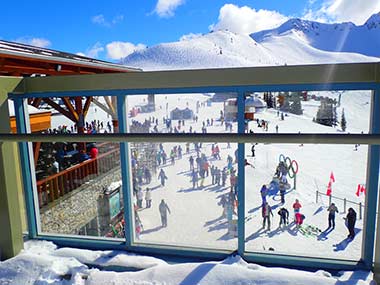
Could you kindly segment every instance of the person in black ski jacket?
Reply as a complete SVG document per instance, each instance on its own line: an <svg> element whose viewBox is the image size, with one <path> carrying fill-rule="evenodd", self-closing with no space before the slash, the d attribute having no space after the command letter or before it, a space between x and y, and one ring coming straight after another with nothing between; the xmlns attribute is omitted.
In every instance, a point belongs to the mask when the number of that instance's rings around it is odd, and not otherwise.
<svg viewBox="0 0 380 285"><path fill-rule="evenodd" d="M348 213L346 217L347 226L349 233L348 238L353 239L355 236L355 229L356 217L356 213L353 208L349 208L348 211Z"/></svg>
<svg viewBox="0 0 380 285"><path fill-rule="evenodd" d="M287 225L289 222L289 213L287 209L283 207L284 208L282 208L278 211L278 215L280 215L280 220L279 227L281 227L283 225Z"/></svg>

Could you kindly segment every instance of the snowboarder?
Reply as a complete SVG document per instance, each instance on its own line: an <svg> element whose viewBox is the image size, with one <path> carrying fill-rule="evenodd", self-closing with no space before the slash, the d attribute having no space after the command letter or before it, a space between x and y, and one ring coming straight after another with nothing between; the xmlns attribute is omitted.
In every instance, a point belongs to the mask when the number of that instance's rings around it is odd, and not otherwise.
<svg viewBox="0 0 380 285"><path fill-rule="evenodd" d="M271 214L273 218L273 213L269 204L267 203L269 202L265 202L264 204L263 202L262 208L263 226L262 228L265 229L266 221L268 226L267 229L269 232L270 230L271 223L270 219L270 216Z"/></svg>
<svg viewBox="0 0 380 285"><path fill-rule="evenodd" d="M147 187L145 196L146 204L146 208L150 208L151 207L151 203L152 199L150 188L148 188Z"/></svg>
<svg viewBox="0 0 380 285"><path fill-rule="evenodd" d="M161 169L159 175L158 174L158 178L159 180L160 178L161 186L165 186L165 180L168 179L163 169Z"/></svg>
<svg viewBox="0 0 380 285"><path fill-rule="evenodd" d="M159 205L159 210L161 218L162 226L163 227L167 227L167 213L171 214L170 210L168 206L164 200L165 199L162 199L160 204Z"/></svg>
<svg viewBox="0 0 380 285"><path fill-rule="evenodd" d="M355 235L355 229L356 217L356 213L353 208L349 208L348 211L348 213L345 219L347 224L347 226L349 233L348 238L353 239L354 239Z"/></svg>
<svg viewBox="0 0 380 285"><path fill-rule="evenodd" d="M335 213L338 213L338 209L335 205L334 203L331 203L327 210L329 212L328 219L328 229L332 228L333 230L335 227Z"/></svg>
<svg viewBox="0 0 380 285"><path fill-rule="evenodd" d="M289 223L288 216L289 218L289 213L287 209L283 207L284 208L282 208L278 211L278 215L280 215L280 220L279 227L281 228L282 225L287 225Z"/></svg>

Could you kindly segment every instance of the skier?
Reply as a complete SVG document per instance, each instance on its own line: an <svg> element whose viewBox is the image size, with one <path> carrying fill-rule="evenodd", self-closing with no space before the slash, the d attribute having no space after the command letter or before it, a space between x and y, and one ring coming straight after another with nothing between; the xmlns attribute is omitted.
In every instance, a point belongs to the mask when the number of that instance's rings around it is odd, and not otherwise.
<svg viewBox="0 0 380 285"><path fill-rule="evenodd" d="M329 212L328 219L328 229L330 229L332 227L333 230L335 227L335 213L338 213L338 209L335 205L334 203L331 203L327 210Z"/></svg>
<svg viewBox="0 0 380 285"><path fill-rule="evenodd" d="M159 180L160 178L161 186L165 186L165 180L168 179L163 169L161 169L159 175L158 174L158 178Z"/></svg>
<svg viewBox="0 0 380 285"><path fill-rule="evenodd" d="M348 211L348 213L345 219L347 223L347 227L349 232L348 238L350 239L354 239L355 235L355 229L356 217L356 213L353 208L349 208Z"/></svg>
<svg viewBox="0 0 380 285"><path fill-rule="evenodd" d="M163 227L167 227L167 213L171 214L170 210L168 206L164 200L165 199L162 199L160 204L159 205L159 210L161 218L162 226Z"/></svg>
<svg viewBox="0 0 380 285"><path fill-rule="evenodd" d="M266 203L263 203L262 208L263 226L262 228L265 229L266 221L267 221L268 226L267 230L270 231L271 222L270 220L270 216L271 214L273 218L273 214L270 205L269 206L268 202L264 202Z"/></svg>
<svg viewBox="0 0 380 285"><path fill-rule="evenodd" d="M289 218L289 213L287 209L285 207L281 208L278 212L278 215L280 215L280 220L279 227L281 228L282 225L287 225L289 223L288 216Z"/></svg>
<svg viewBox="0 0 380 285"><path fill-rule="evenodd" d="M295 203L293 203L293 206L292 206L294 210L294 215L295 215L294 217L296 222L296 214L300 212L300 208L303 206L300 204L298 198L297 200L296 198Z"/></svg>
<svg viewBox="0 0 380 285"><path fill-rule="evenodd" d="M152 199L150 188L148 188L147 187L145 196L146 204L146 208L150 208L151 207L151 203Z"/></svg>

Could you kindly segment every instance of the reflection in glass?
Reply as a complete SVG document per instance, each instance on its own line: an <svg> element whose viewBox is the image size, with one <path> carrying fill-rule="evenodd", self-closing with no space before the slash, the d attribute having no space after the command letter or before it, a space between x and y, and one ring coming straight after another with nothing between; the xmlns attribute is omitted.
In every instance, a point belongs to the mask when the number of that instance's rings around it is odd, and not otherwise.
<svg viewBox="0 0 380 285"><path fill-rule="evenodd" d="M366 173L367 145L332 145L246 144L247 160L253 167L246 167L245 181L246 193L246 247L247 251L321 257L354 260L360 259L361 251L366 180ZM349 234L346 220L350 207L356 212L355 239L346 239ZM253 148L255 153L250 153Z"/></svg>

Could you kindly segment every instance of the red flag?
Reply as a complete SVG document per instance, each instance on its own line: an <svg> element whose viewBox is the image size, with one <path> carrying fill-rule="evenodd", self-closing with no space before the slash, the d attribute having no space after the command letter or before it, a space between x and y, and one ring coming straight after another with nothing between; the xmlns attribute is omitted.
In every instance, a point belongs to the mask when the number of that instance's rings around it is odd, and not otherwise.
<svg viewBox="0 0 380 285"><path fill-rule="evenodd" d="M328 183L326 195L329 196L331 195L332 191L331 185L331 181Z"/></svg>
<svg viewBox="0 0 380 285"><path fill-rule="evenodd" d="M330 181L335 182L335 178L333 172L331 172L330 177Z"/></svg>
<svg viewBox="0 0 380 285"><path fill-rule="evenodd" d="M359 183L358 185L356 193L356 197L357 195L359 197L361 189L361 185Z"/></svg>
<svg viewBox="0 0 380 285"><path fill-rule="evenodd" d="M363 186L365 185L361 185L360 193L361 191L362 193L366 194L366 188Z"/></svg>

